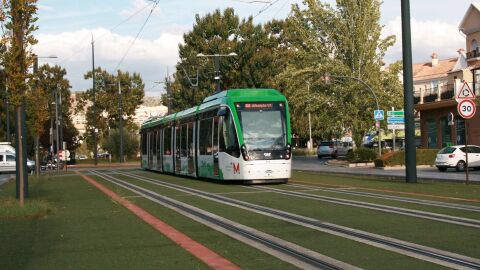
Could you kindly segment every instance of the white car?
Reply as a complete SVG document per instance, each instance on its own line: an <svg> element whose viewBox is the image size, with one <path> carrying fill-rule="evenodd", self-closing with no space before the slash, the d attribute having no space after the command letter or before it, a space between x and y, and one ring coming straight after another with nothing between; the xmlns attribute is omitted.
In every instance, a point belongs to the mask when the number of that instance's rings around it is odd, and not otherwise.
<svg viewBox="0 0 480 270"><path fill-rule="evenodd" d="M464 171L467 165L466 158L466 153L468 149L468 168L480 168L480 146L470 145L467 146L463 145L457 145L455 146L449 146L444 148L439 151L436 157L435 164L439 171L444 172L449 168L454 168L458 171Z"/></svg>
<svg viewBox="0 0 480 270"><path fill-rule="evenodd" d="M355 146L353 141L344 141L346 142L338 141L323 141L318 145L317 150L317 157L320 159L325 156L329 156L332 158L338 158L338 156L346 156L349 152L354 150Z"/></svg>

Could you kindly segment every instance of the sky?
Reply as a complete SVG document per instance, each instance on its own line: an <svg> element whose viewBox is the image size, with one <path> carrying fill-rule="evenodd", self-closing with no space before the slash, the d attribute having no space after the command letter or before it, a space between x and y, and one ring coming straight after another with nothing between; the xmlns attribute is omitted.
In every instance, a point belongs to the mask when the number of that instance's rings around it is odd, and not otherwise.
<svg viewBox="0 0 480 270"><path fill-rule="evenodd" d="M54 0L38 0L38 30L35 34L40 43L33 47L33 52L39 55L39 63L57 64L65 67L73 91L81 91L91 87L93 81L84 79L83 75L92 68L91 55L92 36L95 44L95 66L103 68L112 73L117 69L140 73L145 83L146 95L158 97L164 92L164 86L154 82L163 81L167 73L172 74L178 59L178 44L182 43L183 35L193 28L196 13L202 16L215 10L233 7L238 15L242 18L254 15L254 23L263 23L274 19L282 19L289 15L291 5L297 3L301 4L301 0L160 0L155 8L152 0L88 0L76 1ZM465 48L465 38L458 30L459 24L472 1L462 0L410 0L412 37L413 62L429 61L431 53L436 52L440 59L455 57L459 48ZM401 59L401 39L400 0L383 0L381 8L381 22L384 26L382 36L397 35L396 44L388 50L384 60L387 64ZM327 3L335 5L335 0L326 0ZM55 59L41 58L56 55Z"/></svg>

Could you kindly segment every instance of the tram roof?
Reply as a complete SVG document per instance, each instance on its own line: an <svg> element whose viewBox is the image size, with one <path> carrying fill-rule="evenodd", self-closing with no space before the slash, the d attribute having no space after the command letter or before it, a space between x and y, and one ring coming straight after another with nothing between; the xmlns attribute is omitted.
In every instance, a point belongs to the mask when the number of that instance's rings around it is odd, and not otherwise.
<svg viewBox="0 0 480 270"><path fill-rule="evenodd" d="M274 89L261 89L244 88L240 89L229 89L215 94L211 96L206 97L200 105L172 114L161 117L155 117L148 119L141 125L141 129L147 128L172 121L185 118L194 115L199 112L226 102L227 99L238 99L263 98L267 98L271 97L279 98L284 96L280 92Z"/></svg>

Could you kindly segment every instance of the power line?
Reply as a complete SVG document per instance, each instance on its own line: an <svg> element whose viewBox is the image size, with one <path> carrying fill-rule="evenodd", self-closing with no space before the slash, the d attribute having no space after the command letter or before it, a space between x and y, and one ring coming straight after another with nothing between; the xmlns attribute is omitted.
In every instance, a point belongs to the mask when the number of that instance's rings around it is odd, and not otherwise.
<svg viewBox="0 0 480 270"><path fill-rule="evenodd" d="M280 0L276 0L272 2L261 9L259 11L254 17L253 15L253 19L255 18L267 10L272 6Z"/></svg>
<svg viewBox="0 0 480 270"><path fill-rule="evenodd" d="M112 32L117 28L123 24L129 21L148 7L152 5L152 3L149 3L136 11L124 20L119 23L111 28L110 27L109 32ZM63 59L59 64L60 65L64 63L81 52L88 48L90 48L90 44L89 43L86 45L82 46L77 50L69 56ZM80 44L84 43L87 38L90 39L90 36L86 36L86 37L78 42L74 47L75 48L80 46ZM106 33L95 39L99 40L101 39L107 35L107 33Z"/></svg>
<svg viewBox="0 0 480 270"><path fill-rule="evenodd" d="M153 7L151 9L149 14L139 30L133 41L132 41L124 54L112 73L116 71L120 66L123 62L125 58L136 41L146 25L158 4L160 0L155 0L154 3Z"/></svg>

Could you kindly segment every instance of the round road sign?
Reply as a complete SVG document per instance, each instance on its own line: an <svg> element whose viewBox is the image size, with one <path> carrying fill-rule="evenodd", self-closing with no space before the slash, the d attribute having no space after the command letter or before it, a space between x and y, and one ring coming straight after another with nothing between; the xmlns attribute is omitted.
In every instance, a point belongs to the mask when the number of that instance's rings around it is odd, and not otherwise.
<svg viewBox="0 0 480 270"><path fill-rule="evenodd" d="M461 117L465 118L466 119L472 118L475 115L476 111L476 105L473 101L469 99L465 99L458 103L457 110Z"/></svg>

